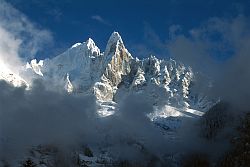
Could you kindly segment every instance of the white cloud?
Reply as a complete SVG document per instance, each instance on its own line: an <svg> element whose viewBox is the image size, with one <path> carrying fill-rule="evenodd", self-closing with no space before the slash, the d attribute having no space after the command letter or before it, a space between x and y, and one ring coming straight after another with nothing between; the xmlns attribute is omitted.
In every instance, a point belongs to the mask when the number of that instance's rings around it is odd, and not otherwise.
<svg viewBox="0 0 250 167"><path fill-rule="evenodd" d="M250 51L250 29L249 18L241 15L233 18L222 18L214 17L205 22L200 26L190 30L189 37L184 34L179 34L169 41L166 45L172 57L189 65L196 71L202 72L213 80L213 89L206 92L206 95L211 95L213 99L219 97L235 106L239 109L245 110L249 110L250 106L249 103L250 93L249 89L250 81L249 77L250 75L250 70L249 65L250 59L249 55ZM198 82L203 82L200 78ZM195 84L198 86L203 84Z"/></svg>
<svg viewBox="0 0 250 167"><path fill-rule="evenodd" d="M95 15L91 16L91 19L95 20L101 23L106 25L111 26L111 24L100 16L101 15Z"/></svg>
<svg viewBox="0 0 250 167"><path fill-rule="evenodd" d="M38 52L42 50L43 48L52 44L53 42L53 38L51 32L47 30L42 29L37 25L33 23L22 13L16 9L9 3L4 0L0 0L0 33L1 37L0 48L0 58L3 63L7 64L13 68L21 64L21 59L27 59L34 58Z"/></svg>
<svg viewBox="0 0 250 167"><path fill-rule="evenodd" d="M21 43L21 40L17 39L10 33L4 29L0 26L0 34L1 38L0 43L0 59L1 67L3 64L10 65L8 66L13 65L11 66L19 64L20 66L20 60L17 53L18 53L18 50Z"/></svg>

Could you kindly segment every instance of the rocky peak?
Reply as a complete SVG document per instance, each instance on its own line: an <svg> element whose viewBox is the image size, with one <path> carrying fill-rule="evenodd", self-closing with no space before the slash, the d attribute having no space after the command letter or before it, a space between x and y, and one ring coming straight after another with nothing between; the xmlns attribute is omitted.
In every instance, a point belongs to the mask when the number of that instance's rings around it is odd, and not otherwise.
<svg viewBox="0 0 250 167"><path fill-rule="evenodd" d="M133 58L126 48L125 47L120 35L119 34L118 32L113 32L109 39L106 49L105 53L104 53L106 60L107 65L105 67L105 77L111 81L112 85L116 87L120 82L121 80L121 76L123 75L127 75L130 71L130 60L133 59Z"/></svg>
<svg viewBox="0 0 250 167"><path fill-rule="evenodd" d="M110 37L107 44L105 51L105 56L114 55L117 50L125 49L125 47L122 39L118 32L113 32Z"/></svg>
<svg viewBox="0 0 250 167"><path fill-rule="evenodd" d="M87 49L87 50L91 51L91 54L95 57L100 55L100 50L96 45L94 41L90 38L84 43L86 45Z"/></svg>
<svg viewBox="0 0 250 167"><path fill-rule="evenodd" d="M95 42L90 38L88 40L82 43L76 43L73 45L71 47L67 52L68 52L68 56L72 55L69 53L72 52L78 52L78 55L81 55L81 53L84 53L87 57L92 58L97 57L101 55L100 49L96 46Z"/></svg>
<svg viewBox="0 0 250 167"><path fill-rule="evenodd" d="M33 69L33 71L37 74L41 76L43 76L43 72L42 74L41 69L43 66L43 60L40 60L37 64L37 60L36 59L32 59L30 63L27 62L26 67L26 69Z"/></svg>
<svg viewBox="0 0 250 167"><path fill-rule="evenodd" d="M131 67L130 65L133 58L126 48L125 47L122 39L118 32L113 32L110 37L107 44L106 49L104 53L104 68L102 76L100 80L100 82L96 83L94 87L94 94L96 94L99 99L104 100L113 100L113 97L116 92L118 86L121 82L122 80L122 76L128 75L130 73Z"/></svg>

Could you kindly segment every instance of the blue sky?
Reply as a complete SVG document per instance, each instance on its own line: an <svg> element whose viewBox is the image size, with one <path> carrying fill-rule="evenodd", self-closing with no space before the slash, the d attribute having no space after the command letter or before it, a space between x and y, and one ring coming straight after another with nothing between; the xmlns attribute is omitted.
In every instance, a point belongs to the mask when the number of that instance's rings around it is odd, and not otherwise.
<svg viewBox="0 0 250 167"><path fill-rule="evenodd" d="M242 0L209 0L205 1L195 0L144 0L128 0L124 1L112 0L48 0L31 0L27 1L21 0L8 0L8 2L30 19L36 26L50 31L53 37L53 47L49 49L38 52L36 57L41 58L48 57L52 57L58 54L77 42L82 42L91 37L101 49L103 51L110 34L114 31L118 31L121 35L127 47L132 54L139 57L145 57L151 54L162 57L168 57L170 53L165 45L172 37L172 30L176 33L180 33L189 38L190 32L193 28L200 27L213 17L229 19L242 15L247 18L249 15L250 1ZM216 42L219 36L213 35ZM227 51L226 55L233 52Z"/></svg>

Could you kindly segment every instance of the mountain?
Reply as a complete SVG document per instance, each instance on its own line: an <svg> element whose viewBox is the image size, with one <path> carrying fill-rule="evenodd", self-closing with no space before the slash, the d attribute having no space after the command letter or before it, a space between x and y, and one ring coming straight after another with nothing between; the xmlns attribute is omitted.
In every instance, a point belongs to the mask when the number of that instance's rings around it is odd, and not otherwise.
<svg viewBox="0 0 250 167"><path fill-rule="evenodd" d="M21 76L20 78L19 74L14 73L11 69L8 68L5 64L0 62L0 80L4 80L16 87L25 86L29 87L28 86L28 84Z"/></svg>
<svg viewBox="0 0 250 167"><path fill-rule="evenodd" d="M191 121L195 121L203 115L214 103L195 88L197 83L196 76L197 74L189 67L172 59L158 59L154 55L144 59L140 59L132 56L126 48L122 39L118 32L113 32L109 39L105 51L102 53L93 40L89 38L86 42L73 44L74 45L61 54L51 59L39 60L34 59L27 63L19 74L16 74L6 67L0 64L0 79L4 80L16 86L26 86L32 89L32 80L38 78L46 81L45 84L53 84L60 89L63 89L70 94L88 94L95 95L97 100L97 111L100 117L105 117L111 115L120 107L117 104L131 94L139 94L145 97L148 102L153 104L154 108L153 112L147 114L150 120L150 128L152 123L152 128L156 127L157 131L166 139L172 141L179 141L180 137L177 131L181 126L182 122L188 118L195 118ZM120 157L115 153L116 145L109 141L109 135L113 133L101 126L97 128L98 136L104 136L104 140L102 144L88 146L89 143L75 151L69 159L81 166L104 166L116 164ZM36 166L56 166L58 158L56 150L53 145L41 145L32 147L29 151L30 155L26 156L27 161L23 161L23 166ZM143 154L148 154L144 147L144 139L135 137L130 139L125 133L125 139L121 140L122 144L128 145L128 148L132 148ZM175 165L178 161L179 155L163 155L169 161ZM93 127L87 127L88 130L92 131ZM0 138L3 142L8 141ZM138 120L143 122L143 118ZM112 117L106 117L111 119L113 122ZM3 162L0 161L0 167ZM48 87L55 88L49 85Z"/></svg>
<svg viewBox="0 0 250 167"><path fill-rule="evenodd" d="M40 60L38 63L35 59L26 65L26 73L33 73L34 77L39 77L47 80L56 81L59 85L64 86L69 93L75 93L94 94L99 101L106 102L119 102L126 95L130 93L136 93L145 94L155 106L166 104L176 107L192 108L202 110L207 110L211 105L204 95L199 94L192 90L192 86L194 82L195 75L191 68L184 65L183 64L172 59L166 60L161 60L153 56L141 60L132 56L126 48L122 39L118 32L113 32L109 39L105 51L102 53L93 40L89 38L86 42L81 43L77 43L63 53L51 59Z"/></svg>

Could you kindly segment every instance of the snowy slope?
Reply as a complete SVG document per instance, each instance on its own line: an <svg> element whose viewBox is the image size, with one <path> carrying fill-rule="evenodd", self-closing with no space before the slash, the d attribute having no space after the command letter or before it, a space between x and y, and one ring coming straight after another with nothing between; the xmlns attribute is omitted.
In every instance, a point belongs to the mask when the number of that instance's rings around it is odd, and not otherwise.
<svg viewBox="0 0 250 167"><path fill-rule="evenodd" d="M0 80L4 80L11 84L15 86L15 87L26 86L28 87L28 83L22 78L17 74L16 74L11 70L3 63L0 62Z"/></svg>

